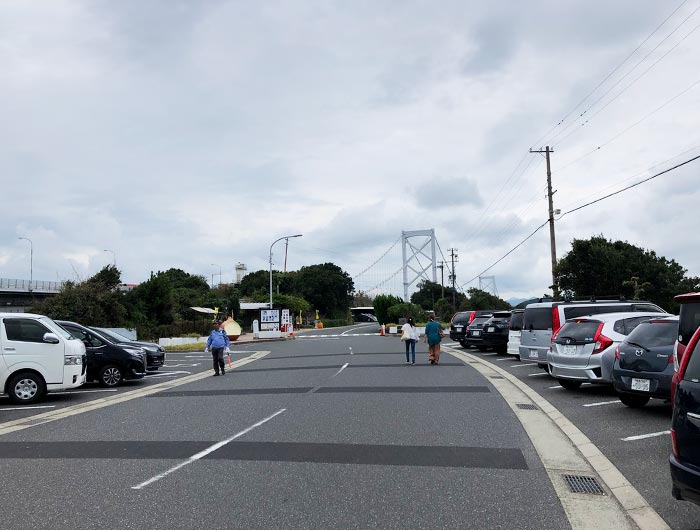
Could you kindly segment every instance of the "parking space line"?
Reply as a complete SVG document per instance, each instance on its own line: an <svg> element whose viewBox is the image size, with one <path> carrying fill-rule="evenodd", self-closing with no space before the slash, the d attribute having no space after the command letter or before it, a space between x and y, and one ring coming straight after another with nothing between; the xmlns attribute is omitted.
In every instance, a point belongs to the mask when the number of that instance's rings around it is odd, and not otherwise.
<svg viewBox="0 0 700 530"><path fill-rule="evenodd" d="M544 376L548 376L550 375L546 372L541 372L543 373L537 373L527 374L528 377L537 377Z"/></svg>
<svg viewBox="0 0 700 530"><path fill-rule="evenodd" d="M535 367L536 365L529 363L516 363L518 364L508 365L508 368L521 367Z"/></svg>
<svg viewBox="0 0 700 530"><path fill-rule="evenodd" d="M592 407L605 405L612 404L621 403L621 401L619 400L612 400L610 401L600 402L585 404L584 403L583 407Z"/></svg>
<svg viewBox="0 0 700 530"><path fill-rule="evenodd" d="M663 431L652 433L632 436L620 439L623 441L634 441L644 439L661 436L665 435L669 435L671 433L670 429L665 431Z"/></svg>
<svg viewBox="0 0 700 530"><path fill-rule="evenodd" d="M50 395L65 395L72 394L91 393L114 392L118 392L118 389L93 389L91 390L78 390L68 391L50 392L49 396Z"/></svg>
<svg viewBox="0 0 700 530"><path fill-rule="evenodd" d="M505 358L501 359L497 359L496 362L512 361L513 360L508 358Z"/></svg>
<svg viewBox="0 0 700 530"><path fill-rule="evenodd" d="M164 478L176 471L202 458L226 445L232 441L244 435L288 410L284 408L245 429L226 439L213 445L206 449L190 457L183 462L135 486L130 489L139 490Z"/></svg>
<svg viewBox="0 0 700 530"><path fill-rule="evenodd" d="M498 355L498 353L494 352L490 353L483 353L482 356L493 356Z"/></svg>
<svg viewBox="0 0 700 530"><path fill-rule="evenodd" d="M341 373L349 364L350 363L346 363L331 377L335 377Z"/></svg>

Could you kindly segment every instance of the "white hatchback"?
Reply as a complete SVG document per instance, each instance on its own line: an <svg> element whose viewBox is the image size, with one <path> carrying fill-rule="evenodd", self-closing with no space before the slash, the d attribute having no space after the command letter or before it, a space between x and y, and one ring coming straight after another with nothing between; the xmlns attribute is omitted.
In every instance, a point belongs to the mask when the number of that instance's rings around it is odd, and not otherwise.
<svg viewBox="0 0 700 530"><path fill-rule="evenodd" d="M649 319L670 316L656 312L622 312L618 313L607 313L567 320L552 337L552 341L547 358L550 374L558 380L561 386L571 390L579 388L583 382L603 383L608 382L603 376L603 359L606 355L614 359L614 351L618 344L640 323Z"/></svg>

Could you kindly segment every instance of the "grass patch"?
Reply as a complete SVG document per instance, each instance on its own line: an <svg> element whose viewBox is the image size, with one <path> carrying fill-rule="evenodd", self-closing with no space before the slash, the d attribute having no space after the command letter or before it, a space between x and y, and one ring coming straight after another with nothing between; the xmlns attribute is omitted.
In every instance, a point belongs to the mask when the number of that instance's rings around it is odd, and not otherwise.
<svg viewBox="0 0 700 530"><path fill-rule="evenodd" d="M183 344L179 345L166 346L163 348L167 351L203 351L206 346L206 342L198 342L196 343Z"/></svg>

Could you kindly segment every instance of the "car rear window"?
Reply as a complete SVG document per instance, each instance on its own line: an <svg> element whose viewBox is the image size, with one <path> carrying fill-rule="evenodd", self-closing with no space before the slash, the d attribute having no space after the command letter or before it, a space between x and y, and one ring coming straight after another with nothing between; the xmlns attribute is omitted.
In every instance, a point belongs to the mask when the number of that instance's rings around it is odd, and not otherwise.
<svg viewBox="0 0 700 530"><path fill-rule="evenodd" d="M477 316L472 322L472 324L482 324L491 319L492 317L489 315L485 316Z"/></svg>
<svg viewBox="0 0 700 530"><path fill-rule="evenodd" d="M647 348L661 347L666 346L672 346L676 339L677 334L678 322L674 321L669 321L665 322L643 322L636 327L627 337L627 342L633 342Z"/></svg>
<svg viewBox="0 0 700 530"><path fill-rule="evenodd" d="M678 333L678 341L686 346L695 331L700 325L700 302L693 303L681 304Z"/></svg>
<svg viewBox="0 0 700 530"><path fill-rule="evenodd" d="M639 317L630 317L619 320L615 322L613 329L616 332L623 335L627 335L633 331L637 326L646 321L652 317L646 316L641 316Z"/></svg>
<svg viewBox="0 0 700 530"><path fill-rule="evenodd" d="M700 382L700 340L696 345L688 362L684 376L683 380L694 382Z"/></svg>
<svg viewBox="0 0 700 530"><path fill-rule="evenodd" d="M518 331L522 329L523 325L523 313L514 313L511 317L510 325L510 329L516 331Z"/></svg>
<svg viewBox="0 0 700 530"><path fill-rule="evenodd" d="M451 323L456 324L464 324L468 322L469 320L469 313L461 313L457 315L456 315Z"/></svg>
<svg viewBox="0 0 700 530"><path fill-rule="evenodd" d="M524 313L523 322L523 329L530 330L552 330L552 310L548 307L540 307L538 308L526 308Z"/></svg>
<svg viewBox="0 0 700 530"><path fill-rule="evenodd" d="M595 341L594 339L600 323L599 321L577 321L573 322L567 322L560 329L554 341L555 342L560 344L573 343L591 343Z"/></svg>

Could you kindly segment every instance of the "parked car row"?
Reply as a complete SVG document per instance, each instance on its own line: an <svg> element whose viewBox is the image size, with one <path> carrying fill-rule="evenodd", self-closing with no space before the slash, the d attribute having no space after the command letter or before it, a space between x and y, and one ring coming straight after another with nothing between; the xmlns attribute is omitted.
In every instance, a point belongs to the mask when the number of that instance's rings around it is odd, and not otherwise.
<svg viewBox="0 0 700 530"><path fill-rule="evenodd" d="M137 342L110 330L86 327L74 322L64 321L54 321L44 316L25 313L0 313L0 390L16 403L28 404L37 402L48 392L78 387L86 382L95 381L106 387L116 387L126 380L143 378L148 370L154 370L165 363L165 353L162 347L152 343Z"/></svg>
<svg viewBox="0 0 700 530"><path fill-rule="evenodd" d="M521 361L532 362L545 369L566 389L576 390L584 383L612 384L622 403L633 408L643 407L653 398L663 399L673 404L671 432L672 450L670 457L673 496L680 500L688 500L700 505L700 293L689 293L675 297L681 308L679 317L666 313L657 305L644 301L600 300L566 302L542 301L528 304L523 312L494 312L466 317L468 321L459 340L463 347L494 348L497 352L517 355ZM500 330L507 318L509 330L505 350L501 344L484 340L490 331ZM458 313L453 319L450 336L454 339L452 328L459 328L462 322L466 322L464 313Z"/></svg>

